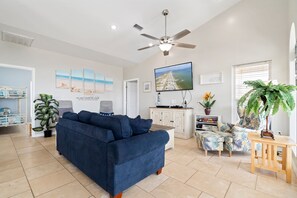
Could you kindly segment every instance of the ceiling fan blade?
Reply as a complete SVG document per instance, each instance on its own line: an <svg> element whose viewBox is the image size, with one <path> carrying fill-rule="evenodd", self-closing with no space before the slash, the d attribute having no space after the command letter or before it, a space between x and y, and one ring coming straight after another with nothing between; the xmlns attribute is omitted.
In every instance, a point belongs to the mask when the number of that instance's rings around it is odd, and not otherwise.
<svg viewBox="0 0 297 198"><path fill-rule="evenodd" d="M148 46L141 48L138 49L138 51L150 48L157 46L158 45L151 45L153 46Z"/></svg>
<svg viewBox="0 0 297 198"><path fill-rule="evenodd" d="M169 51L163 51L163 55L165 56L169 55Z"/></svg>
<svg viewBox="0 0 297 198"><path fill-rule="evenodd" d="M155 40L160 40L160 39L150 35L144 33L140 35L142 35L142 36Z"/></svg>
<svg viewBox="0 0 297 198"><path fill-rule="evenodd" d="M174 46L178 47L187 48L191 48L192 49L196 47L196 45L184 43L174 43Z"/></svg>
<svg viewBox="0 0 297 198"><path fill-rule="evenodd" d="M192 32L186 29L182 31L171 37L171 39L176 40L177 40L189 34L190 33Z"/></svg>

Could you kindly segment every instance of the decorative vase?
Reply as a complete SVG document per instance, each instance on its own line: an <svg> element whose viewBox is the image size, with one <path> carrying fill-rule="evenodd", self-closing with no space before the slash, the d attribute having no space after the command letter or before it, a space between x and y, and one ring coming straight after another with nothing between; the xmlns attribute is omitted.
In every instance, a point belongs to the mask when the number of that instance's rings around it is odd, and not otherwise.
<svg viewBox="0 0 297 198"><path fill-rule="evenodd" d="M209 115L211 111L211 108L205 108L205 110L204 110L206 115Z"/></svg>
<svg viewBox="0 0 297 198"><path fill-rule="evenodd" d="M44 133L44 137L51 137L52 135L52 130L45 130Z"/></svg>

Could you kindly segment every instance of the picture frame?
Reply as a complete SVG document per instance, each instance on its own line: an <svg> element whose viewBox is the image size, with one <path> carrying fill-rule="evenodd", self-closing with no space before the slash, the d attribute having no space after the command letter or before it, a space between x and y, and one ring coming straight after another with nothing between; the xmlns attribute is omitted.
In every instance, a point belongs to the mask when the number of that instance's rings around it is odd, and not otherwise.
<svg viewBox="0 0 297 198"><path fill-rule="evenodd" d="M217 72L219 73L202 74L200 76L200 83L201 85L212 84L218 84L223 83L223 73L221 72Z"/></svg>
<svg viewBox="0 0 297 198"><path fill-rule="evenodd" d="M147 92L145 93L151 92L151 82L149 81L145 82L143 84L143 92Z"/></svg>

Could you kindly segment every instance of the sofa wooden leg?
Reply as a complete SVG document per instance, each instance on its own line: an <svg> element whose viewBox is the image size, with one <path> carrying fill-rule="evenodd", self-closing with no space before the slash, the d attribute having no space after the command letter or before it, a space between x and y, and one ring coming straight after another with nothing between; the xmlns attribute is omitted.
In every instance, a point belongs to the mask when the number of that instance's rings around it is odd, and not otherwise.
<svg viewBox="0 0 297 198"><path fill-rule="evenodd" d="M158 175L162 173L162 168L159 168L161 169L157 170L156 174Z"/></svg>
<svg viewBox="0 0 297 198"><path fill-rule="evenodd" d="M122 192L118 193L118 194L114 196L110 195L110 198L121 198L122 196Z"/></svg>
<svg viewBox="0 0 297 198"><path fill-rule="evenodd" d="M218 153L219 157L221 157L221 150L219 150Z"/></svg>
<svg viewBox="0 0 297 198"><path fill-rule="evenodd" d="M205 155L207 158L207 150L205 150Z"/></svg>
<svg viewBox="0 0 297 198"><path fill-rule="evenodd" d="M232 151L229 151L229 157L232 157Z"/></svg>

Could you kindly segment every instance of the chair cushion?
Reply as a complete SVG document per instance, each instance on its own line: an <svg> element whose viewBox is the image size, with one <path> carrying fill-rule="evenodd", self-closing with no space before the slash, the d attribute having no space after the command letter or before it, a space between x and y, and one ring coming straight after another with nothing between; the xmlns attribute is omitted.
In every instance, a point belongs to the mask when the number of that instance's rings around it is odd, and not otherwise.
<svg viewBox="0 0 297 198"><path fill-rule="evenodd" d="M138 135L143 134L148 132L151 127L152 123L152 119L141 119L140 115L138 115L135 119L129 118L130 125L132 129L133 133L133 135Z"/></svg>
<svg viewBox="0 0 297 198"><path fill-rule="evenodd" d="M82 110L84 111L80 111L78 114L79 121L89 124L90 122L91 117L93 113L88 111Z"/></svg>
<svg viewBox="0 0 297 198"><path fill-rule="evenodd" d="M218 128L220 132L231 132L231 130L234 125L229 123L218 122Z"/></svg>
<svg viewBox="0 0 297 198"><path fill-rule="evenodd" d="M98 114L93 113L91 116L90 120L90 124L107 129L109 129L113 131L114 136L116 140L128 138L128 137L132 136L132 129L131 129L128 116L124 115L107 116L103 116Z"/></svg>
<svg viewBox="0 0 297 198"><path fill-rule="evenodd" d="M75 121L79 121L78 114L71 112L64 112L63 114L63 118L66 119L72 120Z"/></svg>

